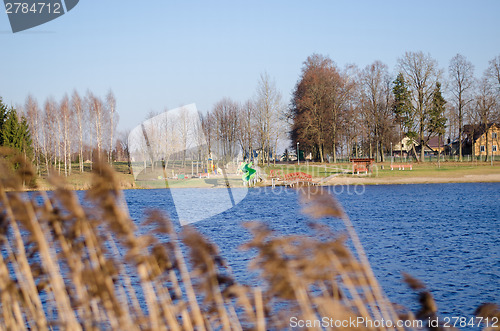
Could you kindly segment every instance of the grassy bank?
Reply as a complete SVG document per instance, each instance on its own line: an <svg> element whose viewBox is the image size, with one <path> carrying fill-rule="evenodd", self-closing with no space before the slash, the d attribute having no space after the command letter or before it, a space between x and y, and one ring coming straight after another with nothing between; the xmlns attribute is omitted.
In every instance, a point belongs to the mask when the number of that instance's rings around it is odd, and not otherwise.
<svg viewBox="0 0 500 331"><path fill-rule="evenodd" d="M329 164L323 163L304 162L299 165L295 164L279 164L261 167L264 180L272 175L277 176L295 172L302 172L312 175L315 181L321 181L323 185L375 184L445 183L460 182L500 182L500 161L492 165L488 162L441 162L441 164L427 162L412 164L412 169L399 170L395 168L391 170L391 162L379 163L375 165L371 174L352 174L352 165L348 163ZM135 182L133 175L129 173L126 163L117 162L112 165L121 189L142 188L162 188L169 187L174 188L191 187L212 188L225 187L225 179L221 176L212 176L208 178L170 179L166 182L164 178L155 178L142 182ZM89 164L83 173L79 171L78 165L74 163L71 175L64 178L71 188L79 190L89 189L91 185L91 170ZM47 172L42 172L42 176L38 176L36 180L39 189L50 190L55 188L48 181ZM241 175L230 174L229 184L233 187L241 186ZM270 185L270 180L259 183L259 185Z"/></svg>
<svg viewBox="0 0 500 331"><path fill-rule="evenodd" d="M391 162L377 163L369 174L352 174L352 165L348 163L330 164L325 164L313 163L297 165L278 165L269 167L265 172L269 175L273 173L285 174L295 172L304 172L311 175L316 181L320 181L326 185L333 185L340 184L344 185L355 184L402 184L425 183L478 182L500 182L500 163L495 163L492 167L489 162L441 162L441 164L433 163L416 163L412 164L412 169L399 170L395 167L391 171Z"/></svg>

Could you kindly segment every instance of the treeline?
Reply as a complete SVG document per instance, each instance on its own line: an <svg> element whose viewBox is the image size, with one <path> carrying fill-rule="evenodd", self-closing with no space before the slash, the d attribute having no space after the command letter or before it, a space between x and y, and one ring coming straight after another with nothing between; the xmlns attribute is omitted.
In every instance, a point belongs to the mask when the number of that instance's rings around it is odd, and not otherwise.
<svg viewBox="0 0 500 331"><path fill-rule="evenodd" d="M26 98L25 105L18 107L22 115L21 123L26 123L29 128L29 134L31 146L30 155L40 174L45 170L47 175L54 168L61 174L70 175L72 171L72 163L77 161L79 171L84 172L84 162L88 163L88 168L92 169L92 162L105 157L109 163L113 160L113 152L117 153L120 148L116 149L116 129L118 122L118 114L116 110L116 100L112 91L108 92L104 98L100 97L88 90L83 97L75 90L71 96L65 95L58 101L51 97L47 98L41 106L36 99L30 95Z"/></svg>
<svg viewBox="0 0 500 331"><path fill-rule="evenodd" d="M316 160L336 162L338 157L367 156L383 161L391 146L395 147L406 137L411 139L413 156L423 160L424 147L433 136L457 141L459 158L462 159L462 145L470 136L470 132L463 132L466 125L480 127L500 120L500 55L490 61L488 68L480 78L475 77L473 64L459 53L450 60L447 70L441 69L435 59L422 52L406 52L398 61L394 72L390 72L388 66L379 60L361 69L352 64L340 69L328 56L313 54L306 59L289 103L285 102L275 83L267 73L261 76L253 97L242 103L224 97L201 117L201 130L170 129L172 137L157 145L172 149L174 140L180 146L186 146L188 132L202 132L210 155L234 157L243 151L243 157L261 163L268 163L280 157L284 147L294 150L300 143L300 151ZM65 95L59 102L49 97L41 105L33 96L28 96L23 106L9 109L0 102L0 144L17 148L34 161L40 174L53 168L65 175L71 174L73 162L77 162L79 171L84 172L87 160L89 169L96 159L104 157L110 162L115 159L127 160L129 146L126 138L117 139L118 114L116 110L116 99L111 91L102 98L89 91L83 96L75 91L69 96Z"/></svg>
<svg viewBox="0 0 500 331"><path fill-rule="evenodd" d="M33 152L31 135L26 118L18 113L14 107L8 108L3 102L0 96L0 146L10 147L16 149L22 153L28 158L31 158Z"/></svg>
<svg viewBox="0 0 500 331"><path fill-rule="evenodd" d="M275 83L265 72L260 78L256 89L255 96L242 103L235 102L229 98L224 98L215 104L212 109L202 116L201 120L203 132L207 142L209 153L232 158L236 156L241 150L245 159L261 163L268 163L272 160L275 160L280 148L288 139L290 125L286 103L284 103L281 94L276 87Z"/></svg>
<svg viewBox="0 0 500 331"><path fill-rule="evenodd" d="M425 146L433 136L448 137L452 142L455 138L459 141L458 155L462 161L462 145L466 137L463 129L465 124L485 125L500 120L500 55L491 60L488 68L481 78L475 78L474 67L464 56L458 54L452 58L446 71L439 68L437 61L424 52L406 52L398 61L395 75L390 73L387 65L378 60L362 69L352 65L341 69L327 56L313 54L304 62L301 75L295 87L289 111L292 122L291 138L295 147L299 141L300 149L312 154L313 159L323 161L328 158L335 162L338 156L370 156L382 161L389 150L391 144L398 143L405 137L412 138L414 156L423 160L425 148L420 148L418 155L415 146Z"/></svg>

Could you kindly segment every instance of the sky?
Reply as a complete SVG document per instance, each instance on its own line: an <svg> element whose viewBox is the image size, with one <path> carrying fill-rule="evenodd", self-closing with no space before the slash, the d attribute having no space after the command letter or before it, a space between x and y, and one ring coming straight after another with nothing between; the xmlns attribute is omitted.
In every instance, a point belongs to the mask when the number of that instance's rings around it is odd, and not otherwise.
<svg viewBox="0 0 500 331"><path fill-rule="evenodd" d="M50 96L59 99L76 89L82 95L88 90L102 97L111 89L115 95L120 116L119 129L123 131L139 125L150 112L159 112L194 102L201 111L208 110L225 96L241 103L254 96L260 75L266 71L273 79L287 104L300 74L303 62L313 53L329 56L340 68L352 63L362 68L377 60L387 63L392 73L396 72L397 59L407 51L422 51L431 55L443 70L447 70L450 59L459 52L474 64L476 76L481 76L491 59L500 54L500 0L464 1L457 0L429 1L322 1L318 0L302 1L169 1L81 0L74 9L55 20L23 32L12 33L6 12L0 10L0 96L7 105L23 105L28 94L33 95L41 105Z"/></svg>

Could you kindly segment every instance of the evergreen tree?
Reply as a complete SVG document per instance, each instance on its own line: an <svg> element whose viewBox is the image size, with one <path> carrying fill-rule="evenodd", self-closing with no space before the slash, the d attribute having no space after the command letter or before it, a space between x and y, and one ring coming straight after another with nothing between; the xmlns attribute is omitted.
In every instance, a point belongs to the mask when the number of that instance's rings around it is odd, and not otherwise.
<svg viewBox="0 0 500 331"><path fill-rule="evenodd" d="M8 111L6 106L3 104L2 99L0 96L0 146L3 146L3 127L7 114Z"/></svg>
<svg viewBox="0 0 500 331"><path fill-rule="evenodd" d="M2 145L9 147L16 147L17 139L18 121L17 116L17 112L11 107L7 112L5 118L2 129Z"/></svg>
<svg viewBox="0 0 500 331"><path fill-rule="evenodd" d="M406 84L403 74L399 73L397 77L393 82L393 92L394 98L393 111L396 115L396 119L400 127L400 138L401 150L402 148L402 141L405 136L415 141L417 134L414 130L414 123L413 112L411 103L410 98L410 93Z"/></svg>
<svg viewBox="0 0 500 331"><path fill-rule="evenodd" d="M433 92L432 104L429 113L429 121L430 119L429 128L429 136L436 134L440 136L445 134L446 122L447 120L445 116L445 107L446 101L442 95L441 89L441 85L438 81L435 88Z"/></svg>
<svg viewBox="0 0 500 331"><path fill-rule="evenodd" d="M429 129L430 130L429 137L433 133L438 135L438 165L440 168L440 150L442 139L443 134L444 136L445 131L447 118L445 116L445 107L446 101L442 95L441 88L441 84L438 82L436 82L436 86L433 92L432 101L429 116L430 120Z"/></svg>
<svg viewBox="0 0 500 331"><path fill-rule="evenodd" d="M0 146L10 147L18 150L28 158L32 158L33 151L32 140L27 120L24 116L19 119L17 112L14 108L7 109L0 98Z"/></svg>
<svg viewBox="0 0 500 331"><path fill-rule="evenodd" d="M17 149L24 153L27 158L32 159L33 157L33 144L30 131L28 122L26 118L22 115L21 120L18 124L16 140L17 142L17 146L15 146Z"/></svg>

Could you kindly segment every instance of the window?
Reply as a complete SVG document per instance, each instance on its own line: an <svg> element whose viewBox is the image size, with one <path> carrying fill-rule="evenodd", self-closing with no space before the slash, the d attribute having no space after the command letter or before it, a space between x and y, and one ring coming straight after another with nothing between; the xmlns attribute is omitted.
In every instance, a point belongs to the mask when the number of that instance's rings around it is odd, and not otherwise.
<svg viewBox="0 0 500 331"><path fill-rule="evenodd" d="M485 152L485 147L486 146L482 145L480 147L480 152Z"/></svg>
<svg viewBox="0 0 500 331"><path fill-rule="evenodd" d="M497 134L498 133L494 132L492 134L492 139L497 139Z"/></svg>
<svg viewBox="0 0 500 331"><path fill-rule="evenodd" d="M497 152L497 145L493 145L492 150L493 152Z"/></svg>

